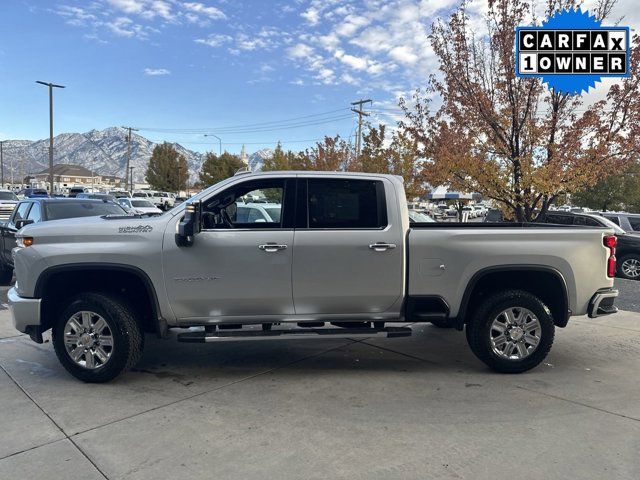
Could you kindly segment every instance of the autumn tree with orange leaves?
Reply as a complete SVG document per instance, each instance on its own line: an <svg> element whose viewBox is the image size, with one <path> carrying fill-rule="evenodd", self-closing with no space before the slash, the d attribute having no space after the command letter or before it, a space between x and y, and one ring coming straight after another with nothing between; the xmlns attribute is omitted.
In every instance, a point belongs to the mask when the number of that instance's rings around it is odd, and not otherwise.
<svg viewBox="0 0 640 480"><path fill-rule="evenodd" d="M532 221L545 212L558 196L586 188L626 167L640 156L640 49L638 35L633 40L631 55L631 75L610 87L603 99L589 106L585 105L579 96L548 89L538 78L520 78L515 76L515 30L517 26L541 23L534 15L534 2L522 0L489 0L486 17L487 35L482 37L473 31L465 2L445 21L438 21L433 25L430 40L440 64L441 75L430 77L426 89L418 90L411 101L400 101L406 117L399 127L418 145L420 156L425 159L422 170L423 179L432 185L443 184L457 190L478 192L495 201L512 217L519 221ZM545 17L565 8L574 8L579 2L563 0L547 0ZM611 12L616 0L601 0L591 12L603 21ZM433 113L430 109L433 96L442 98L442 105Z"/></svg>

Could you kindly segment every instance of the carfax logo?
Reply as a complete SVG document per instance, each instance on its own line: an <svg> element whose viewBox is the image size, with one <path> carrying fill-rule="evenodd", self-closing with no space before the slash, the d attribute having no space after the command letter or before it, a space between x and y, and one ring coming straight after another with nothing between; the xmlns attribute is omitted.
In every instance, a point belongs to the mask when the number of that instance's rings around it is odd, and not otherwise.
<svg viewBox="0 0 640 480"><path fill-rule="evenodd" d="M629 77L630 43L629 27L603 27L598 19L580 9L572 10L561 10L548 19L539 27L516 27L516 75L520 77L541 77L548 86L564 93L579 94L586 92L604 77Z"/></svg>

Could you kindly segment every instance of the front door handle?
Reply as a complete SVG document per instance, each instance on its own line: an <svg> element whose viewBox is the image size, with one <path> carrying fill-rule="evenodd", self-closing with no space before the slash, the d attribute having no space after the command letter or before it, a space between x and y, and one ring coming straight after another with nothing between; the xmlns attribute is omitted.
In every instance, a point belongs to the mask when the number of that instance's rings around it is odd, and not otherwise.
<svg viewBox="0 0 640 480"><path fill-rule="evenodd" d="M258 245L258 248L266 252L276 252L281 250L285 250L287 247L287 245L283 244L267 243L269 244L264 244Z"/></svg>
<svg viewBox="0 0 640 480"><path fill-rule="evenodd" d="M378 243L371 244L369 245L369 249L380 252L396 248L396 244L390 243L380 242L376 242Z"/></svg>

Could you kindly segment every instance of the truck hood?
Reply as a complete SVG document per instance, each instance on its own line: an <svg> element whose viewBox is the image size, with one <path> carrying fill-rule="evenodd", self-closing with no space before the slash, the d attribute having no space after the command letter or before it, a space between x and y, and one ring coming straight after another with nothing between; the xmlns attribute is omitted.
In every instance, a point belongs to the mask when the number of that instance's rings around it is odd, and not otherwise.
<svg viewBox="0 0 640 480"><path fill-rule="evenodd" d="M163 231L166 224L170 217L165 215L151 217L139 216L110 218L96 217L85 217L48 221L24 226L18 234L42 238L47 237L57 237L62 241L85 241L91 237L103 237L113 235L122 237L128 235L146 235L159 233Z"/></svg>

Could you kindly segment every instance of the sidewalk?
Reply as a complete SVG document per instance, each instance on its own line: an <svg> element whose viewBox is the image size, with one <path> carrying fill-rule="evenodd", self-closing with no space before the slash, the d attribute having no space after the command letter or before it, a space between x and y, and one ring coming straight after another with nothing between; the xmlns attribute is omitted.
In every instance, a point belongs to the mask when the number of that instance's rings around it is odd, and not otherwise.
<svg viewBox="0 0 640 480"><path fill-rule="evenodd" d="M195 345L148 337L144 357L134 371L104 386L82 384L66 373L57 361L51 343L37 345L11 328L8 311L0 311L0 479L206 479L270 479L519 478L640 479L640 314L627 312L600 319L574 318L566 329L558 329L554 346L545 364L524 375L493 374L469 352L463 333L420 325L412 338L352 342L340 339Z"/></svg>

